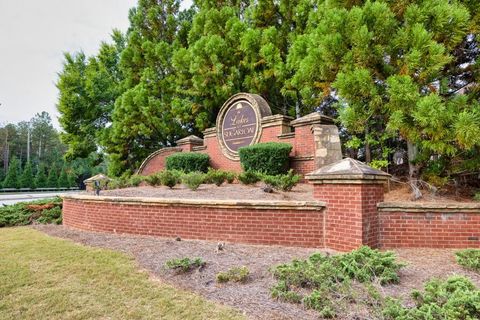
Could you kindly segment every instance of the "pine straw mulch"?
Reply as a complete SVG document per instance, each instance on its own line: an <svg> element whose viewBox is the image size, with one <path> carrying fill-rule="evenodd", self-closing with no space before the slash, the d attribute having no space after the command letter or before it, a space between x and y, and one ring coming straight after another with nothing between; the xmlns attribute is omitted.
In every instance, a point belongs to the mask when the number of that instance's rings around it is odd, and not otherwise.
<svg viewBox="0 0 480 320"><path fill-rule="evenodd" d="M271 298L269 289L276 283L268 269L278 264L288 262L295 258L305 258L314 252L326 250L269 246L261 246L227 243L224 250L218 252L216 242L206 241L178 241L174 239L86 232L55 225L37 225L33 227L52 236L68 239L89 246L118 250L134 257L142 268L164 281L178 287L193 291L207 298L238 309L252 319L318 319L318 314L311 310L306 310L298 305L280 302ZM382 294L407 298L411 289L421 289L425 281L433 277L445 278L454 274L466 275L480 287L480 275L463 269L455 263L454 250L428 249L400 249L395 251L400 259L408 265L401 270L401 282L397 285L391 285L381 288ZM176 275L163 267L168 258L200 257L208 263L202 270L180 275ZM246 284L229 283L220 285L215 282L216 273L237 266L247 266L252 274ZM342 319L373 319L352 312Z"/></svg>

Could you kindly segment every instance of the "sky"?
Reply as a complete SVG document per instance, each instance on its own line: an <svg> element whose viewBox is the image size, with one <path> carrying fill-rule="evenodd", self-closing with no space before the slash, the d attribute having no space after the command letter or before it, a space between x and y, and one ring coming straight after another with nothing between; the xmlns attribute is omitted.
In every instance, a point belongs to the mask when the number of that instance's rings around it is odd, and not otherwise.
<svg viewBox="0 0 480 320"><path fill-rule="evenodd" d="M128 12L131 7L135 6L136 0L27 0L0 0L0 125L11 122L28 121L37 113L48 111L52 117L54 124L58 129L58 113L55 107L58 95L58 91L55 86L57 79L57 74L61 71L64 52L73 52L83 50L88 56L96 53L102 41L109 41L112 29L127 30L128 26ZM191 0L185 0L181 6L186 7L191 6Z"/></svg>

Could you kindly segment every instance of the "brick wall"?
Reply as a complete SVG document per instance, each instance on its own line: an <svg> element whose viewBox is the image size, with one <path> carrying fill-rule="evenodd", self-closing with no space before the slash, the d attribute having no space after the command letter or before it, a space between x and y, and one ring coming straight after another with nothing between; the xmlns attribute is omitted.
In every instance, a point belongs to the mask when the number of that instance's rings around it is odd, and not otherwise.
<svg viewBox="0 0 480 320"><path fill-rule="evenodd" d="M284 205L274 202L269 206L258 207L255 203L238 205L212 204L212 200L197 204L173 203L167 201L151 202L122 202L118 198L114 199L72 196L64 198L63 213L63 221L64 225L82 230L93 231L171 237L179 236L185 239L195 239L271 245L278 245L308 247L324 247L323 228L323 206L318 203L314 205Z"/></svg>
<svg viewBox="0 0 480 320"><path fill-rule="evenodd" d="M327 203L325 226L326 231L326 243L327 247L342 251L348 251L357 248L362 245L368 245L372 247L379 247L379 224L377 210L377 203L383 201L384 188L382 184L326 184L314 184L314 197Z"/></svg>
<svg viewBox="0 0 480 320"><path fill-rule="evenodd" d="M165 161L168 156L175 153L179 152L183 149L179 148L165 148L159 150L148 157L140 167L139 172L143 175L150 175L154 173L158 172L164 169L166 165Z"/></svg>
<svg viewBox="0 0 480 320"><path fill-rule="evenodd" d="M381 248L409 248L418 247L441 248L480 248L480 214L479 210L459 209L446 210L441 208L433 209L405 208L400 211L394 211L401 209L396 209L386 206L379 208L380 238Z"/></svg>

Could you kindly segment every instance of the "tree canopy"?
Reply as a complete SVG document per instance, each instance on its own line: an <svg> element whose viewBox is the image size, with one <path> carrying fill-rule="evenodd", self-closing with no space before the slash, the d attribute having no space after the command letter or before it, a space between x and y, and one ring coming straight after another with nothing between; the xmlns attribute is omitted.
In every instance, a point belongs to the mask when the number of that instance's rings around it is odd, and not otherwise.
<svg viewBox="0 0 480 320"><path fill-rule="evenodd" d="M126 35L114 30L111 43L103 43L97 55L88 58L82 52L66 54L64 66L58 79L60 122L65 132L62 136L71 158L82 158L95 151L105 152L108 156L110 173L117 175L134 170L149 153L189 134L196 134L213 125L221 104L232 94L243 91L261 94L270 104L274 112L298 117L316 111L335 117L341 129L346 153L382 167L391 162L394 151L407 149L411 176L426 175L449 176L466 172L475 173L480 169L480 93L478 59L479 52L480 8L475 0L366 0L276 0L258 1L236 0L197 0L190 9L181 11L179 1L139 0L137 6L130 10L130 27Z"/></svg>

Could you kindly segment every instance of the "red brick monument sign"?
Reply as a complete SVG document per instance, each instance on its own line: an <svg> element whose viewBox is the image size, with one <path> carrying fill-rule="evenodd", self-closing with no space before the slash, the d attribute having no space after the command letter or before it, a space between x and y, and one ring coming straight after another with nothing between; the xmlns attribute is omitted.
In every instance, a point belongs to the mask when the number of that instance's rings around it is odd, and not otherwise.
<svg viewBox="0 0 480 320"><path fill-rule="evenodd" d="M218 114L215 127L207 129L203 132L203 139L195 136L190 136L177 141L177 147L164 148L153 153L146 159L138 170L139 174L148 175L165 169L165 158L175 152L199 152L208 154L210 158L210 164L213 168L236 171L242 171L239 159L238 151L241 147L263 142L284 142L292 145L291 166L294 170L303 175L330 163L340 160L342 156L338 131L332 120L316 112L297 119L282 115L273 115L267 101L257 94L240 93L233 96L224 103Z"/></svg>

